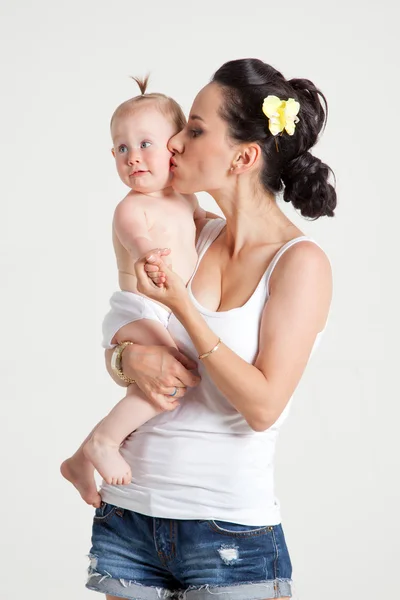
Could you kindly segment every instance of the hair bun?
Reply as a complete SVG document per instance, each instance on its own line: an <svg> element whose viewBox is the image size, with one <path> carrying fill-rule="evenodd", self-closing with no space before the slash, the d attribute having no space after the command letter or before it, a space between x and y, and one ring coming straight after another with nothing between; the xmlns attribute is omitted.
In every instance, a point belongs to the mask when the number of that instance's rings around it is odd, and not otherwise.
<svg viewBox="0 0 400 600"><path fill-rule="evenodd" d="M332 172L330 168L318 158L313 156L310 152L305 152L288 163L282 175L282 180L285 186L283 198L287 202L291 202L296 209L298 209L303 216L317 219L322 216L334 217L334 211L337 202L335 189L328 181L329 177Z"/></svg>
<svg viewBox="0 0 400 600"><path fill-rule="evenodd" d="M225 63L214 75L212 80L222 88L223 99L220 114L228 124L229 136L236 142L259 142L262 154L262 163L260 167L260 181L265 190L275 195L281 192L284 186L284 200L291 203L306 217L317 218L321 216L333 216L336 205L336 194L334 188L328 181L331 169L308 152L315 144L326 122L327 102L322 92L308 79L287 79L273 67L257 59L241 59ZM286 130L277 139L269 127L271 122L262 109L264 101L269 96L276 96L280 99L293 99L301 105L293 135Z"/></svg>

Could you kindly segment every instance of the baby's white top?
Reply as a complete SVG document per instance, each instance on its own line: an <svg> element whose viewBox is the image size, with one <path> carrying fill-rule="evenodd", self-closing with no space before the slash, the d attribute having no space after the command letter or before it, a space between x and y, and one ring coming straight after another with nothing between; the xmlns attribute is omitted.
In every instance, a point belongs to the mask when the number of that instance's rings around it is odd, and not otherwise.
<svg viewBox="0 0 400 600"><path fill-rule="evenodd" d="M150 516L173 519L213 519L249 525L278 525L281 520L279 503L274 493L274 459L275 445L279 430L289 411L291 400L273 426L264 432L255 432L216 387L200 360L199 370L202 380L196 388L189 389L180 406L174 411L161 414L139 428L124 443L122 454L132 468L132 483L128 486L113 486L102 484L102 498L106 502ZM198 262L188 286L191 299L210 327L224 343L247 362L254 363L257 355L260 323L265 304L268 299L269 280L272 272L283 253L294 244L311 238L304 236L293 239L280 249L271 262L250 299L241 307L215 313L200 305L191 292L191 281L205 252L225 225L224 219L213 219L204 226L197 243ZM181 351L196 361L197 354L189 335L172 313L167 328ZM314 346L314 351L323 332L319 333Z"/></svg>

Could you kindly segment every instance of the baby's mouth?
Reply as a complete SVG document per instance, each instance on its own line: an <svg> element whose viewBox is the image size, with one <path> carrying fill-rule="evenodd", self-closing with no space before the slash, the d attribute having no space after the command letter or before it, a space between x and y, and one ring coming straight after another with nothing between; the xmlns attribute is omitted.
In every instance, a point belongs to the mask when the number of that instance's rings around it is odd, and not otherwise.
<svg viewBox="0 0 400 600"><path fill-rule="evenodd" d="M136 171L135 171L129 174L129 177L138 176L145 173L149 173L148 172L147 170L138 170Z"/></svg>

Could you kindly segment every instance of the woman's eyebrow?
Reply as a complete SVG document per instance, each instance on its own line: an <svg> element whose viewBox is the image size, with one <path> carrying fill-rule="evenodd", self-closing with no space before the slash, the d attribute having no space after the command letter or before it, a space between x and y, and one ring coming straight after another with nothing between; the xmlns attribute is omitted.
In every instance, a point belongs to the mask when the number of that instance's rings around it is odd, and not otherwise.
<svg viewBox="0 0 400 600"><path fill-rule="evenodd" d="M204 122L204 118L203 120L199 115L190 115L190 120L199 120L203 122Z"/></svg>

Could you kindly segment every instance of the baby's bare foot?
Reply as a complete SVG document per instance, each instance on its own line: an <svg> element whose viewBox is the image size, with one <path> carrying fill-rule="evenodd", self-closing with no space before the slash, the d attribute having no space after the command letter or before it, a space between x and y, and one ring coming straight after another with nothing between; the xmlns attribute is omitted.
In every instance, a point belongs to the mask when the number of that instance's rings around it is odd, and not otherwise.
<svg viewBox="0 0 400 600"><path fill-rule="evenodd" d="M94 477L94 467L86 458L81 451L63 462L60 468L61 474L76 487L84 501L96 508L100 506L101 502L101 497L98 491Z"/></svg>
<svg viewBox="0 0 400 600"><path fill-rule="evenodd" d="M124 460L119 451L119 447L109 442L95 433L83 447L83 451L86 457L94 466L99 473L108 484L119 485L127 485L131 483L132 475L131 470L127 462Z"/></svg>

